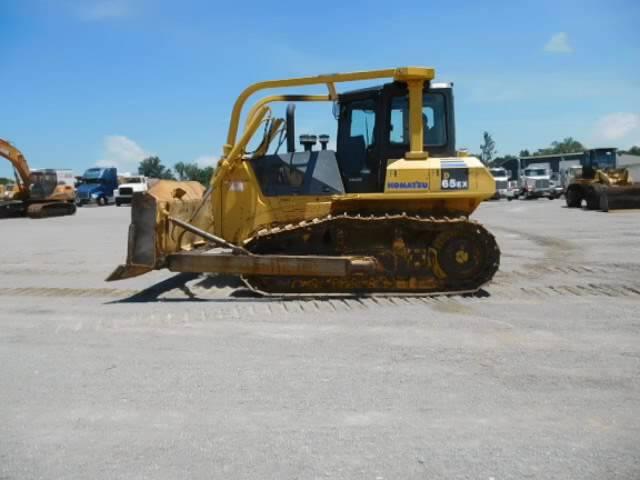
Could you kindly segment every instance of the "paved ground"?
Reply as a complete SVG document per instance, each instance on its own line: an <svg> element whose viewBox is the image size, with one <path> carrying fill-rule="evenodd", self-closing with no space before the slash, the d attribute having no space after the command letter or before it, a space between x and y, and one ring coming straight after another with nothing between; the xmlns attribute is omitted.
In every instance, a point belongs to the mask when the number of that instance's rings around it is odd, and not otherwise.
<svg viewBox="0 0 640 480"><path fill-rule="evenodd" d="M503 253L501 270L484 295L468 298L404 298L284 301L229 297L236 286L228 282L159 273L109 285L101 280L124 258L128 208L82 209L75 218L3 220L0 263L0 479L53 478L291 478L604 479L640 479L640 211L607 214L563 209L560 201L541 200L485 203L476 216L496 234Z"/></svg>

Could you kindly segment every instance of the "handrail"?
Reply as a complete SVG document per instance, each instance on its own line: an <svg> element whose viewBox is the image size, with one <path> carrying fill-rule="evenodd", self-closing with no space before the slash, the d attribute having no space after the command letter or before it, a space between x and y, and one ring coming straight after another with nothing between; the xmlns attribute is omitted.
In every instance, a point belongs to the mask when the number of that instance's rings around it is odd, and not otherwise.
<svg viewBox="0 0 640 480"><path fill-rule="evenodd" d="M270 103L281 101L295 102L308 101L330 101L331 99L330 95L271 95L263 98L254 104L249 111L245 124L245 129L259 108Z"/></svg>
<svg viewBox="0 0 640 480"><path fill-rule="evenodd" d="M323 75L259 82L249 86L241 93L235 103L232 111L228 134L223 156L229 155L235 144L237 137L240 118L243 108L248 98L259 90L297 86L305 86L323 84L327 85L329 92L329 96L335 96L335 90L334 83L369 80L384 78L392 78L398 81L407 81L414 80L422 82L432 80L435 76L435 69L422 67L403 67L397 68L345 73L327 74Z"/></svg>
<svg viewBox="0 0 640 480"><path fill-rule="evenodd" d="M269 107L262 106L257 111L238 142L233 147L227 156L221 159L219 166L215 174L211 180L211 185L214 189L218 188L220 183L228 171L242 158L242 154L245 148L255 133L269 111Z"/></svg>

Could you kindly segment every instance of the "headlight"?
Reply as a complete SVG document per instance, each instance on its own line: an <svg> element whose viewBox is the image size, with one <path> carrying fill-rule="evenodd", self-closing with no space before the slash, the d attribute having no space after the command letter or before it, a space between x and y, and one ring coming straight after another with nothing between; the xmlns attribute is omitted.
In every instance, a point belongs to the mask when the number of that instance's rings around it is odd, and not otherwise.
<svg viewBox="0 0 640 480"><path fill-rule="evenodd" d="M98 194L94 193L92 193L91 196L92 199L96 199L98 198Z"/></svg>

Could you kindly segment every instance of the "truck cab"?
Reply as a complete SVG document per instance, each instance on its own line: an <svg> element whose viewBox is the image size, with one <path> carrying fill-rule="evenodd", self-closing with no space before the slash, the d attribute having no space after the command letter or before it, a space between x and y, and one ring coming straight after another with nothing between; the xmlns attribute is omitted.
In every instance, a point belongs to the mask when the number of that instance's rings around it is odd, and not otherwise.
<svg viewBox="0 0 640 480"><path fill-rule="evenodd" d="M494 179L496 183L496 192L492 199L506 198L508 194L509 174L506 169L501 167L491 168L490 172Z"/></svg>
<svg viewBox="0 0 640 480"><path fill-rule="evenodd" d="M118 186L118 182L117 169L112 167L108 168L95 167L86 170L80 179L80 183L76 192L76 205L81 206L88 204L94 203L100 206L106 205L114 201L113 192Z"/></svg>
<svg viewBox="0 0 640 480"><path fill-rule="evenodd" d="M526 199L545 197L551 200L556 198L556 192L551 181L551 173L547 168L530 166L524 169L521 176L521 196Z"/></svg>
<svg viewBox="0 0 640 480"><path fill-rule="evenodd" d="M149 179L142 175L129 175L121 177L121 178L119 187L113 192L116 206L120 206L123 204L131 203L134 193L141 192L146 192L148 188Z"/></svg>
<svg viewBox="0 0 640 480"><path fill-rule="evenodd" d="M563 190L563 194L566 194L566 191L569 186L570 185L576 182L576 180L582 178L582 171L583 167L579 164L575 164L567 167L561 173L561 185Z"/></svg>

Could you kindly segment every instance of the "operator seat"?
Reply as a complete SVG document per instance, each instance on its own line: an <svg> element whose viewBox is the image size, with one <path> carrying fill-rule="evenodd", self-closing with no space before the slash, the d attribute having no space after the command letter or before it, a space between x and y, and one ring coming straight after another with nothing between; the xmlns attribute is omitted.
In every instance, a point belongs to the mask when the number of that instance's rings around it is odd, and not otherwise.
<svg viewBox="0 0 640 480"><path fill-rule="evenodd" d="M341 143L338 155L338 162L347 192L363 192L367 191L366 180L372 175L367 164L367 146L363 135L351 136Z"/></svg>

